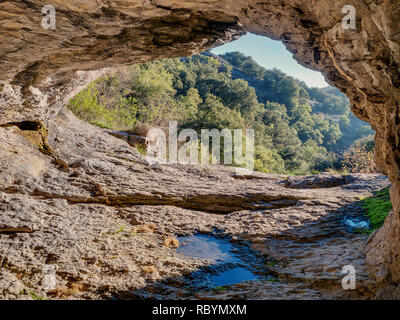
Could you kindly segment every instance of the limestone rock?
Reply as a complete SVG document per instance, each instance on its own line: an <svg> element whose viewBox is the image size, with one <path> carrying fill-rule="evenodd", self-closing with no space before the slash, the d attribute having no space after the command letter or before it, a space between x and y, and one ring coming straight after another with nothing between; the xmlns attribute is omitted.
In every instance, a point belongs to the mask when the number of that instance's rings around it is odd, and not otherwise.
<svg viewBox="0 0 400 320"><path fill-rule="evenodd" d="M344 175L324 174L316 175L305 177L298 178L297 176L289 177L285 184L286 188L299 189L325 188L337 187L338 186L344 185L350 182L353 178L350 176Z"/></svg>
<svg viewBox="0 0 400 320"><path fill-rule="evenodd" d="M17 277L10 272L4 270L0 274L0 293L1 291L3 297L8 298L14 298L14 299L18 296L22 294L23 296L25 287L24 286Z"/></svg>
<svg viewBox="0 0 400 320"><path fill-rule="evenodd" d="M342 220L353 210L352 203L361 196L371 195L373 191L390 185L387 178L378 174L350 174L347 184L329 188L309 189L292 189L285 187L285 176L257 173L244 179L237 179L234 168L221 166L165 165L154 166L125 141L110 135L106 131L79 120L68 110L62 110L50 125L48 141L57 156L68 164L68 169L62 170L54 161L53 156L44 153L10 127L0 128L0 262L2 274L13 271L0 285L0 297L10 299L18 298L13 295L21 286L13 276L22 275L23 283L39 297L54 299L61 298L80 299L132 297L132 291L142 290L142 296L157 297L157 290L165 291L165 281L170 281L168 298L175 298L179 290L173 287L174 279L208 266L209 261L182 256L175 249L177 236L197 233L222 234L240 243L243 253L254 250L267 258L272 258L280 263L269 268L280 280L269 293L255 285L251 291L239 289L236 293L248 298L279 298L279 293L293 291L292 298L304 297L343 298L348 294L340 289L341 267L350 263L357 267L360 291L351 293L353 298L373 297L375 283L368 275L365 256L362 249L367 240L366 236L349 232ZM54 266L57 289L48 291L42 288L43 268ZM191 288L187 293L180 290L181 297L194 298L190 293ZM290 289L292 279L296 279L297 292ZM298 177L298 182L308 181L309 177ZM263 264L258 267L265 272Z"/></svg>
<svg viewBox="0 0 400 320"><path fill-rule="evenodd" d="M194 192L183 180L182 186L173 191L168 183L177 168L163 167L143 184L126 168L120 166L126 159L139 159L126 146L118 145L126 155L111 161L93 159L92 155L108 149L108 139L101 138L96 149L81 147L91 141L82 130L74 133L75 141L65 134L68 130L62 127L63 118L55 119L67 101L90 81L107 72L108 67L144 62L159 58L190 55L234 39L248 31L282 41L300 64L322 72L328 82L337 87L349 96L353 112L362 119L369 122L376 131L375 152L377 163L382 172L388 175L392 183L391 194L394 210L383 228L370 239L368 259L371 265L371 274L376 274L375 265L388 270L387 283L397 285L400 281L400 155L399 147L400 55L400 6L398 0L351 0L356 10L356 29L344 29L342 25L342 9L350 1L269 0L238 0L176 1L171 0L105 1L55 0L51 2L56 10L56 29L42 29L44 2L39 0L24 1L12 0L0 2L0 126L25 121L43 122L50 130L50 137L64 139L59 151L60 156L52 159L68 171L67 163L76 168L68 175L49 165L47 157L27 140L14 134L11 128L1 128L1 184L3 207L11 216L23 206L41 207L43 199L54 201L60 210L65 201L79 205L86 203L127 205L133 201L145 205L177 205L181 208L201 208L213 198L219 200L204 210L226 213L241 208L251 209L257 204L280 200L274 190L267 198L260 199L262 183L254 183L250 193L255 195L255 201L243 203L244 185L237 184L232 196L224 196L222 187L204 201L204 194ZM220 178L211 174L195 172L194 168L188 175L199 175L201 181ZM100 173L110 175L103 181L97 181L93 176ZM296 202L303 200L304 193L296 193ZM133 192L131 183L137 183L138 189ZM128 173L130 184L122 177ZM85 177L72 182L79 174ZM22 199L28 195L33 198L28 201ZM16 197L11 203L8 197ZM142 167L133 170L148 170Z"/></svg>

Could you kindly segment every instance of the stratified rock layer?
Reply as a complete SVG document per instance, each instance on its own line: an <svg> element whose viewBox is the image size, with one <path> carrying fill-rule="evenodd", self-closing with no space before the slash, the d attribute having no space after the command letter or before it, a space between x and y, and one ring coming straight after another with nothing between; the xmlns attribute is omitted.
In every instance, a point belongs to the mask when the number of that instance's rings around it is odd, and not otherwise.
<svg viewBox="0 0 400 320"><path fill-rule="evenodd" d="M126 64L145 62L156 58L189 55L233 39L248 31L282 41L300 63L308 67L322 72L329 83L337 87L347 94L351 100L353 112L362 119L369 122L376 131L375 145L377 162L382 172L388 175L392 183L391 195L394 206L394 210L381 230L370 239L367 254L372 274L378 275L378 280L390 290L400 282L400 153L399 149L400 53L400 6L397 0L338 1L328 0L311 1L307 0L235 0L180 1L168 0L116 0L112 1L94 0L53 0L52 4L56 9L56 30L44 30L41 25L42 16L41 9L49 3L39 0L24 1L4 1L0 3L0 125L26 121L44 121L53 132L57 131L55 117L68 98L102 73L99 69ZM357 22L355 31L342 28L342 7L349 4L355 5ZM41 180L46 165L40 157L33 156L30 163L25 163L20 172L32 170ZM64 187L65 199L74 200L70 193L75 186ZM50 194L54 191L47 185L45 190L36 191L38 196ZM13 149L12 139L3 132L6 145ZM124 195L106 201L125 201ZM18 181L19 172L15 172L15 177L7 179ZM180 206L185 207L185 201L179 200ZM20 159L14 155L8 159Z"/></svg>
<svg viewBox="0 0 400 320"><path fill-rule="evenodd" d="M19 126L8 126L0 129L0 298L25 298L29 295L51 298L132 298L134 291L140 290L148 296L172 298L194 298L193 294L185 291L191 284L178 278L210 264L208 260L185 257L168 244L178 236L196 233L216 233L242 243L244 256L249 255L250 249L255 249L262 260L257 266L260 272L274 274L280 283L264 281L264 290L256 282L232 289L229 294L245 298L263 299L296 298L371 298L376 290L375 281L368 276L365 257L362 251L368 236L351 233L343 222L346 217L360 213L354 202L389 184L387 177L376 174L356 174L347 176L345 181L335 187L330 182L341 180L341 175L327 175L296 178L297 185L308 186L313 179L318 188L288 188L287 176L258 173L242 176L239 180L234 168L220 166L196 166L151 164L126 142L111 135L105 130L90 125L75 118L69 110L63 110L52 122L48 139L52 153L32 143L27 130L22 135ZM344 291L341 286L342 268L350 263L357 270L357 290ZM43 267L53 265L56 272L57 290L46 290L42 287ZM180 291L172 286L177 281L183 282ZM198 298L207 298L211 293L199 292Z"/></svg>

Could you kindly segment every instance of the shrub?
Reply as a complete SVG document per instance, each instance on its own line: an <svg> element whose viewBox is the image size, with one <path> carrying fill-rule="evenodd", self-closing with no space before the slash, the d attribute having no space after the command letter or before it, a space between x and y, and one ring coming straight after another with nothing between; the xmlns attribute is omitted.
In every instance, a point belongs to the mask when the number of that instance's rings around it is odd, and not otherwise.
<svg viewBox="0 0 400 320"><path fill-rule="evenodd" d="M369 152L366 146L355 145L355 146L350 148L343 152L342 157L342 168L352 173L375 173L379 172L376 165L374 157L374 153L371 149Z"/></svg>
<svg viewBox="0 0 400 320"><path fill-rule="evenodd" d="M392 209L392 204L390 200L389 192L389 188L385 188L380 190L373 196L362 200L361 205L364 210L364 214L369 218L371 228L370 232L374 231L380 228L383 224L385 219L389 213Z"/></svg>
<svg viewBox="0 0 400 320"><path fill-rule="evenodd" d="M90 123L102 127L117 130L125 130L130 129L136 124L136 119L137 107L134 100L129 100L124 97L119 97L112 106L107 105L99 99L102 97L100 91L99 93L98 84L103 80L99 80L91 83L86 89L82 91L72 99L69 102L68 106L77 117Z"/></svg>

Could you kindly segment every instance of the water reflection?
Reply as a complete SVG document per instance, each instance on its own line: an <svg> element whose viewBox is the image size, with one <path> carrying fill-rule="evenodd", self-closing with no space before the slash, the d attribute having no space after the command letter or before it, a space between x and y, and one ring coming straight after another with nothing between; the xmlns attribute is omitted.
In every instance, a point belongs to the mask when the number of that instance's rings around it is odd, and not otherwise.
<svg viewBox="0 0 400 320"><path fill-rule="evenodd" d="M255 274L245 267L245 262L235 253L232 244L225 240L210 235L200 234L184 237L179 238L181 245L177 250L181 254L191 257L211 260L220 267L217 272L205 275L204 272L198 272L198 280L202 279L202 283L208 287L215 287L229 285L249 280L257 280L257 276Z"/></svg>

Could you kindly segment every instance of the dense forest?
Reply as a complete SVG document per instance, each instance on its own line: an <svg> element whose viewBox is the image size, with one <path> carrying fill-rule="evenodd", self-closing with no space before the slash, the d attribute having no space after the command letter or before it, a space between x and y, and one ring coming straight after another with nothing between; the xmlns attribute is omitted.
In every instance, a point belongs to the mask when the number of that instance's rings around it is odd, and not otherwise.
<svg viewBox="0 0 400 320"><path fill-rule="evenodd" d="M192 128L200 133L201 129L250 128L255 130L255 170L277 173L302 174L329 169L339 170L347 167L349 170L370 171L372 157L372 131L369 125L354 117L350 110L349 102L346 96L333 87L319 88L309 88L305 83L293 78L276 69L268 70L257 64L253 59L238 52L233 52L218 56L206 52L189 58L165 59L148 63L126 67L93 82L70 101L69 107L78 117L99 126L117 130L124 130L139 134L145 133L147 128L157 126L165 128L170 120L177 120L180 128ZM360 163L353 158L365 158L368 163Z"/></svg>

